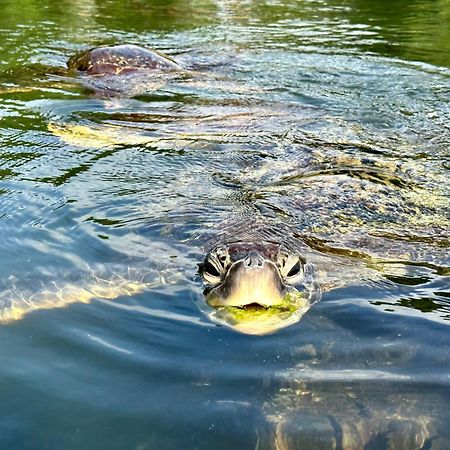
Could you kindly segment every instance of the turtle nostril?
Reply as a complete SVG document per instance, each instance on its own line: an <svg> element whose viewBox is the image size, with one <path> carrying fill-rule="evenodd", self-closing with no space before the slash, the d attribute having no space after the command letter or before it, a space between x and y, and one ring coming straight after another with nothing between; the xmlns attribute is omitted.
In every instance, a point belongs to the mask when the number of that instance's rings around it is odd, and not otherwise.
<svg viewBox="0 0 450 450"><path fill-rule="evenodd" d="M245 259L244 263L246 268L252 268L261 267L264 265L264 261L262 257L257 254L250 253Z"/></svg>

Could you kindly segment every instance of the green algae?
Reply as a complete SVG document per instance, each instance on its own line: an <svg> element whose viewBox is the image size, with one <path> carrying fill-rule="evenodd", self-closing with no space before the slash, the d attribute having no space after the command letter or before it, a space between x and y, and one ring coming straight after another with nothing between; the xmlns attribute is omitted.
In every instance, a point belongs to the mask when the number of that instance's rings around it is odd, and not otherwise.
<svg viewBox="0 0 450 450"><path fill-rule="evenodd" d="M306 303L301 292L287 293L282 302L274 306L266 307L256 304L246 305L241 307L231 306L220 307L219 310L236 321L238 323L265 320L272 318L277 318L284 319L289 317L295 313L301 308L305 307Z"/></svg>

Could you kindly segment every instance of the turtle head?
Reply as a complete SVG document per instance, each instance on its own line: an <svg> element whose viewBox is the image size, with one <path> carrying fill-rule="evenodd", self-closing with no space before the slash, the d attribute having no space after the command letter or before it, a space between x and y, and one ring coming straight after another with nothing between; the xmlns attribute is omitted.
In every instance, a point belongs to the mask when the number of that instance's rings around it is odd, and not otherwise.
<svg viewBox="0 0 450 450"><path fill-rule="evenodd" d="M211 306L225 306L244 307L250 305L257 305L264 307L278 306L283 303L286 295L297 291L296 287L302 280L305 261L300 255L291 252L281 245L270 243L259 244L239 242L219 245L208 252L203 263L199 266L199 272L206 284L205 294L207 303Z"/></svg>
<svg viewBox="0 0 450 450"><path fill-rule="evenodd" d="M250 242L235 242L217 246L208 252L203 262L199 266L199 272L206 285L204 293L208 305L215 309L214 317L240 331L251 334L265 334L288 325L292 320L286 320L302 309L304 310L308 302L303 296L299 288L304 278L305 261L301 255L280 244L264 242L260 243Z"/></svg>

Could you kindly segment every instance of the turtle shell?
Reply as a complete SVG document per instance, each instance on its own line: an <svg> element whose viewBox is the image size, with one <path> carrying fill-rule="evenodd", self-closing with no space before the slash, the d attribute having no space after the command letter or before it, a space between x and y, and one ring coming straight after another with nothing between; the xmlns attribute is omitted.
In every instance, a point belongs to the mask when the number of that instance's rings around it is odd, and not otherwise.
<svg viewBox="0 0 450 450"><path fill-rule="evenodd" d="M69 59L68 64L69 68L84 72L89 75L103 75L127 73L150 70L173 71L181 69L174 61L167 56L149 49L130 44L121 45L107 46L94 48L83 52Z"/></svg>

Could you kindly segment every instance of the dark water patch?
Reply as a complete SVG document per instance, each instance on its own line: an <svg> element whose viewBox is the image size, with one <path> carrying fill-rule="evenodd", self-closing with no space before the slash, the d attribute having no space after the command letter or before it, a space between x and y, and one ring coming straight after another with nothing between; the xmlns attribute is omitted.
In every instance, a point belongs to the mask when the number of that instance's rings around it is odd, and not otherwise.
<svg viewBox="0 0 450 450"><path fill-rule="evenodd" d="M418 298L400 299L397 304L403 307L412 308L416 309L424 313L429 313L435 311L441 312L444 319L449 320L450 318L450 305L446 304L447 303L441 304L435 302L430 298L422 297L424 298ZM374 302L373 305L388 305L389 303L378 302Z"/></svg>

